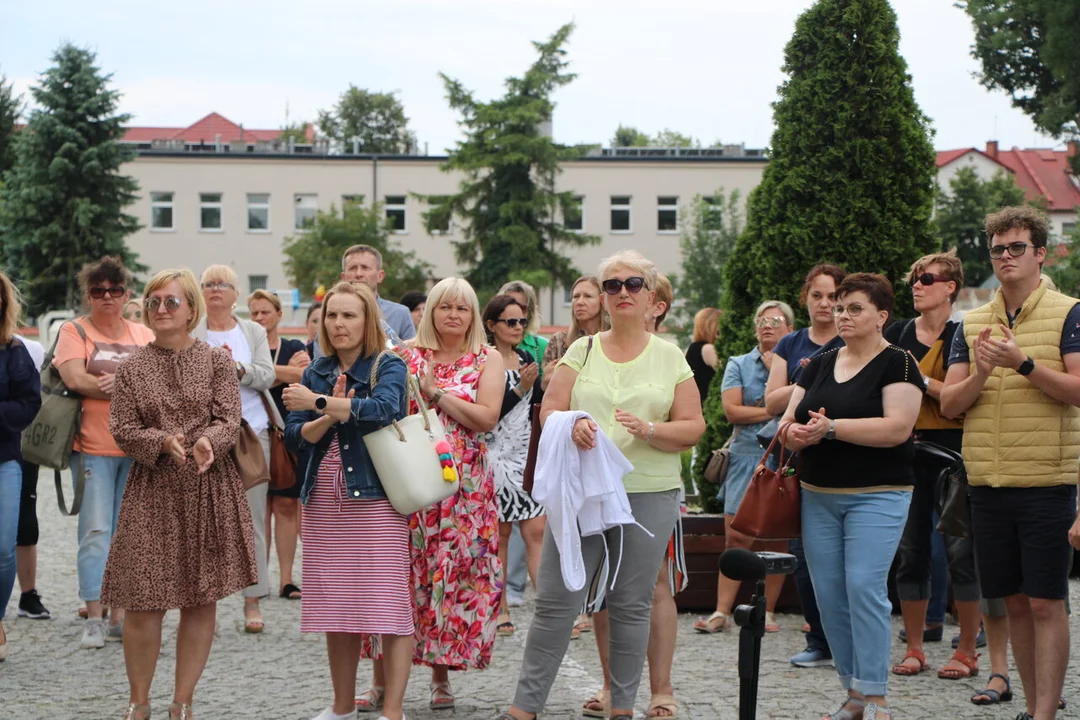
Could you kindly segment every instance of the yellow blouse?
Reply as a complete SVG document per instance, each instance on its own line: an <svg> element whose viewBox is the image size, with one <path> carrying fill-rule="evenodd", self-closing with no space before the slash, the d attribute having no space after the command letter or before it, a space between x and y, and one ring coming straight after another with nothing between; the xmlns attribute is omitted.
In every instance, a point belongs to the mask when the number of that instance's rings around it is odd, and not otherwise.
<svg viewBox="0 0 1080 720"><path fill-rule="evenodd" d="M615 420L615 409L626 411L647 422L661 423L669 420L676 386L684 381L692 381L693 374L680 349L673 344L652 336L644 350L632 361L617 363L607 358L598 336L594 336L593 344L586 363L586 355L589 337L580 338L571 345L559 364L566 365L579 373L572 391L570 409L589 413L601 429L615 444L635 468L623 478L627 493L661 492L681 488L679 454L660 450L630 435L624 427Z"/></svg>

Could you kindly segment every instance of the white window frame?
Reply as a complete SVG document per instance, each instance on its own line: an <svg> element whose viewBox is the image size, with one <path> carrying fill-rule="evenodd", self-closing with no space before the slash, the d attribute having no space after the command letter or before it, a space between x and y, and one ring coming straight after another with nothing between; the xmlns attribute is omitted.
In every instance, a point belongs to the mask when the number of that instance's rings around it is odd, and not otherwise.
<svg viewBox="0 0 1080 720"><path fill-rule="evenodd" d="M1077 225L1076 221L1071 222L1062 222L1062 240L1066 242L1068 241L1069 237L1075 229Z"/></svg>
<svg viewBox="0 0 1080 720"><path fill-rule="evenodd" d="M628 235L633 233L632 196L616 196L612 195L610 197L609 230L610 234ZM624 230L614 228L613 212L623 210L627 211L628 228ZM621 203L617 204L614 200L626 198L626 204Z"/></svg>
<svg viewBox="0 0 1080 720"><path fill-rule="evenodd" d="M586 232L585 201L585 195L575 195L572 199L578 210L580 227L576 228L572 228L566 224L566 220L564 217L564 226L568 232L570 232L582 234Z"/></svg>
<svg viewBox="0 0 1080 720"><path fill-rule="evenodd" d="M220 233L224 232L224 221L223 200L224 194L221 192L199 192L199 232L208 233ZM219 214L219 227L215 228L203 226L203 209L217 209ZM206 201L203 197L218 195L218 201Z"/></svg>
<svg viewBox="0 0 1080 720"><path fill-rule="evenodd" d="M365 195L361 193L355 193L351 194L342 194L341 199L341 204L342 212L347 207L352 205L359 206L363 206L365 199Z"/></svg>
<svg viewBox="0 0 1080 720"><path fill-rule="evenodd" d="M657 234L666 235L679 234L679 196L657 196ZM675 226L673 229L661 229L661 213L674 212ZM674 203L663 203L664 200L674 200Z"/></svg>
<svg viewBox="0 0 1080 720"><path fill-rule="evenodd" d="M392 234L403 235L408 234L408 195L396 196L385 195L384 198L384 215L388 220L391 217L389 213L392 211L396 212L399 211L402 213L402 229L391 229ZM402 198L402 203L391 203L390 198Z"/></svg>
<svg viewBox="0 0 1080 720"><path fill-rule="evenodd" d="M563 286L563 296L562 307L571 307L573 300L573 286Z"/></svg>
<svg viewBox="0 0 1080 720"><path fill-rule="evenodd" d="M152 191L150 194L151 210L150 221L150 232L176 232L176 226L175 203L174 204L175 193L170 191ZM160 209L168 209L170 212L170 226L154 226L155 211ZM163 200L155 196L168 196L168 200Z"/></svg>
<svg viewBox="0 0 1080 720"><path fill-rule="evenodd" d="M247 201L246 229L248 233L257 234L267 234L271 232L271 193L249 193L245 196ZM265 209L266 213L266 228L251 228L251 211L254 209ZM255 202L252 198L262 198L266 198L264 202Z"/></svg>
<svg viewBox="0 0 1080 720"><path fill-rule="evenodd" d="M248 293L250 294L259 289L268 290L268 283L269 277L265 274L256 274L254 275L248 274ZM262 280L261 284L254 282L258 279Z"/></svg>
<svg viewBox="0 0 1080 720"><path fill-rule="evenodd" d="M293 218L293 230L297 232L307 232L313 225L317 217L318 209L318 198L317 194L311 193L294 193ZM301 216L297 213L301 210L311 210L313 213L311 217L311 225L305 225L300 223Z"/></svg>

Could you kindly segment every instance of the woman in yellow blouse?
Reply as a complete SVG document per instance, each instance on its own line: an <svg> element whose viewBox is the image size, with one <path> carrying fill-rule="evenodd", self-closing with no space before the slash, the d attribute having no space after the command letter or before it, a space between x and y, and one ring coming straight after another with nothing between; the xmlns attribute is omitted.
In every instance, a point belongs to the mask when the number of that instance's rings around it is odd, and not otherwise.
<svg viewBox="0 0 1080 720"><path fill-rule="evenodd" d="M645 320L652 311L659 277L655 265L634 251L625 251L603 261L599 273L612 329L575 342L560 362L543 401L542 420L555 411L578 410L590 414L573 425L570 438L582 453L595 449L597 430L602 430L634 467L623 479L634 518L642 527L630 525L580 539L586 577L593 575L609 552L611 567L620 567L615 585L606 596L610 613L611 719L631 718L648 644L653 590L679 510L680 468L679 453L696 445L705 428L700 401L692 373L678 347L648 333ZM537 608L529 633L513 707L501 719L532 720L543 707L570 639L572 628L589 586L570 592L563 583L560 554L550 529L546 531L537 588ZM620 554L634 561L620 564Z"/></svg>

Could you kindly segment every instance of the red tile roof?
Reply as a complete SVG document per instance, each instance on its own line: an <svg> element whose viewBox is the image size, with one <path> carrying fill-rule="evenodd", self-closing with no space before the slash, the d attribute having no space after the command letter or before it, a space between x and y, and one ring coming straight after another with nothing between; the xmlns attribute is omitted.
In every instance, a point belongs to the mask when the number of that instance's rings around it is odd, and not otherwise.
<svg viewBox="0 0 1080 720"><path fill-rule="evenodd" d="M244 128L216 112L212 112L186 128L166 127L128 127L123 140L134 143L148 143L158 139L182 139L188 143L201 143L212 144L217 140L219 134L222 144L243 139L251 142L266 141L276 139L282 134L279 129L252 129ZM308 132L309 140L313 138L313 129L309 126Z"/></svg>
<svg viewBox="0 0 1080 720"><path fill-rule="evenodd" d="M977 152L1002 165L1012 173L1017 184L1026 191L1028 199L1044 198L1050 211L1075 212L1080 204L1080 188L1076 176L1071 174L1070 151L1046 149L1022 149L1014 147L1010 150L997 150L991 145L988 153L973 147L937 152L937 166L940 168L971 152Z"/></svg>

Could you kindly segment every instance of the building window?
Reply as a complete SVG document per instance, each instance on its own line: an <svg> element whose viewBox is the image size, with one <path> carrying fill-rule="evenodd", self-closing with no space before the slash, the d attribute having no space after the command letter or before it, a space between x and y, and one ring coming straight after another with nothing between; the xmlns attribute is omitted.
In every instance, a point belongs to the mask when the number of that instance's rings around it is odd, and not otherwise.
<svg viewBox="0 0 1080 720"><path fill-rule="evenodd" d="M432 235L442 235L451 233L451 226L452 214L447 214L440 223L432 227L430 231ZM434 207L445 203L449 196L429 196L428 201L429 205Z"/></svg>
<svg viewBox="0 0 1080 720"><path fill-rule="evenodd" d="M611 232L616 233L630 233L632 228L631 217L631 196L611 196Z"/></svg>
<svg viewBox="0 0 1080 720"><path fill-rule="evenodd" d="M170 192L151 192L151 230L173 230L173 201L174 193Z"/></svg>
<svg viewBox="0 0 1080 720"><path fill-rule="evenodd" d="M678 196L659 196L657 202L658 206L657 215L657 231L660 233L676 233L678 230Z"/></svg>
<svg viewBox="0 0 1080 720"><path fill-rule="evenodd" d="M385 216L390 221L392 232L399 234L403 234L407 232L406 216L406 196L385 196Z"/></svg>
<svg viewBox="0 0 1080 720"><path fill-rule="evenodd" d="M572 304L573 296L573 286L564 286L563 291L563 299L562 303L564 307L568 307Z"/></svg>
<svg viewBox="0 0 1080 720"><path fill-rule="evenodd" d="M357 206L362 206L364 202L365 196L362 194L347 194L342 196L342 208Z"/></svg>
<svg viewBox="0 0 1080 720"><path fill-rule="evenodd" d="M572 207L567 210L567 214L564 220L564 225L567 230L575 232L580 232L584 231L584 205L585 197L580 195L572 197Z"/></svg>
<svg viewBox="0 0 1080 720"><path fill-rule="evenodd" d="M294 203L295 207L294 212L294 228L297 230L306 230L313 226L315 222L317 211L317 195L313 194L296 194Z"/></svg>
<svg viewBox="0 0 1080 720"><path fill-rule="evenodd" d="M269 232L270 228L270 194L247 194L247 230L254 232Z"/></svg>
<svg viewBox="0 0 1080 720"><path fill-rule="evenodd" d="M1067 241L1071 240L1077 226L1077 223L1073 222L1071 223L1063 223L1062 228L1062 232L1063 240ZM171 211L170 216L171 218Z"/></svg>
<svg viewBox="0 0 1080 720"><path fill-rule="evenodd" d="M257 290L266 290L268 283L268 275L248 275L249 289L249 293L253 293Z"/></svg>
<svg viewBox="0 0 1080 720"><path fill-rule="evenodd" d="M200 193L200 230L204 231L219 232L223 229L222 216L222 193Z"/></svg>

